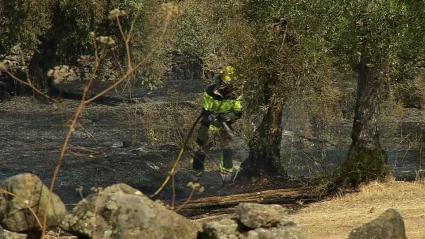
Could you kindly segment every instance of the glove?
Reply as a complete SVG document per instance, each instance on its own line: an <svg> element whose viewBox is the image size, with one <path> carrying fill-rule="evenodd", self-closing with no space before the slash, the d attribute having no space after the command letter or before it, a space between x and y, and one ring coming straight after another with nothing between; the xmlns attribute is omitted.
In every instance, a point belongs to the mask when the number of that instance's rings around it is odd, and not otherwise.
<svg viewBox="0 0 425 239"><path fill-rule="evenodd" d="M217 116L218 120L222 122L232 123L234 122L242 116L238 113L232 112L227 112L229 113L224 113Z"/></svg>
<svg viewBox="0 0 425 239"><path fill-rule="evenodd" d="M204 109L203 108L202 114L202 118L201 123L206 126L208 126L214 122L215 120L215 116L210 112Z"/></svg>
<svg viewBox="0 0 425 239"><path fill-rule="evenodd" d="M208 115L208 121L211 122L215 122L217 120L216 116L212 115L214 114L209 114L211 115Z"/></svg>
<svg viewBox="0 0 425 239"><path fill-rule="evenodd" d="M212 114L211 113L208 117L209 122L214 125L220 125L221 120L218 115Z"/></svg>
<svg viewBox="0 0 425 239"><path fill-rule="evenodd" d="M209 126L210 125L212 125L218 128L222 127L222 123L223 121L218 117L220 116L215 114L212 114L208 115Z"/></svg>

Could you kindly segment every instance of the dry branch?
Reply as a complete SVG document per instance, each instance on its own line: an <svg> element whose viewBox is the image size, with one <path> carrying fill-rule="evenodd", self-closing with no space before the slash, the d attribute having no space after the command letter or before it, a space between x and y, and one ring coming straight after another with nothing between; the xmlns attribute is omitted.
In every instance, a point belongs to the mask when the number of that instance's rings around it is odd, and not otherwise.
<svg viewBox="0 0 425 239"><path fill-rule="evenodd" d="M27 81L22 80L15 76L14 74L7 70L5 70L6 74L16 81L23 85L30 87L32 90L41 96L47 99L56 104L60 103L59 102L58 100L52 98L46 94L44 93L32 84L31 80L28 78L27 77Z"/></svg>
<svg viewBox="0 0 425 239"><path fill-rule="evenodd" d="M266 204L270 203L281 204L290 204L295 205L297 201L302 200L311 201L314 197L309 188L303 187L298 188L280 189L263 191L251 193L238 194L234 195L224 196L217 196L198 199L185 204L180 210L187 212L191 210L209 209L226 208L235 206L241 203L262 203Z"/></svg>

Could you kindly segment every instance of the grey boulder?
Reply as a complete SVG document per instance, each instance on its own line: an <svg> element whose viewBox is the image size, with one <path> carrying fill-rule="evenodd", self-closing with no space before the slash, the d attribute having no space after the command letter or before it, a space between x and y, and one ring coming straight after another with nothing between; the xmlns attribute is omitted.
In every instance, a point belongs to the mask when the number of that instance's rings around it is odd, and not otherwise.
<svg viewBox="0 0 425 239"><path fill-rule="evenodd" d="M263 227L263 228L274 227L291 223L287 218L288 213L286 209L279 205L267 205L251 203L240 203L236 209L236 215L240 222L245 226L253 229Z"/></svg>
<svg viewBox="0 0 425 239"><path fill-rule="evenodd" d="M306 238L299 228L294 225L291 226L287 225L282 227L272 228L264 229L266 228L259 228L248 232L246 236L246 239L304 239Z"/></svg>
<svg viewBox="0 0 425 239"><path fill-rule="evenodd" d="M27 235L25 234L17 233L8 231L0 227L0 239L27 239Z"/></svg>
<svg viewBox="0 0 425 239"><path fill-rule="evenodd" d="M48 188L44 185L38 177L32 174L27 173L25 174L21 174L8 178L0 183L0 223L2 227L10 231L16 232L29 231L40 231L40 225L36 218L42 221L45 214L47 213L47 223L48 227L55 227L61 224L61 222L67 212L65 206L59 197L55 194L50 192Z"/></svg>
<svg viewBox="0 0 425 239"><path fill-rule="evenodd" d="M389 209L377 218L366 224L360 227L353 230L349 235L349 239L371 239L369 238L378 239L406 239L405 228L404 222L402 217L395 209Z"/></svg>
<svg viewBox="0 0 425 239"><path fill-rule="evenodd" d="M241 203L236 209L235 217L231 218L225 218L218 221L207 222L203 224L203 229L199 236L200 239L305 239L304 235L298 227L293 222L289 220L286 209L278 205L265 205L250 203Z"/></svg>
<svg viewBox="0 0 425 239"><path fill-rule="evenodd" d="M223 219L218 221L214 221L206 223L203 226L203 231L200 235L200 239L237 239L239 238L238 234L239 234L237 221L231 218L225 218Z"/></svg>
<svg viewBox="0 0 425 239"><path fill-rule="evenodd" d="M114 239L134 238L155 239L184 239L196 238L198 230L197 226L187 219L179 215L160 204L151 200L139 191L125 184L116 184L89 196L78 203L78 205L73 209L72 214L67 216L62 225L64 229L77 234L87 236L91 238Z"/></svg>

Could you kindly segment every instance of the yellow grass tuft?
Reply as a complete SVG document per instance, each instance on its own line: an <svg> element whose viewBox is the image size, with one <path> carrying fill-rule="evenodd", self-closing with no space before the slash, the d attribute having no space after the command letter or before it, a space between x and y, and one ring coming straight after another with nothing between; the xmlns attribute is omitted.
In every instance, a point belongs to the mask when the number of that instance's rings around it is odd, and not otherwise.
<svg viewBox="0 0 425 239"><path fill-rule="evenodd" d="M333 198L326 201L312 204L293 215L293 220L302 228L309 238L315 238L320 239L324 238L333 239L347 238L351 230L374 219L388 209L393 208L399 211L404 218L406 227L407 237L411 239L425 238L425 182L403 182L391 181L393 182L381 183L375 182L365 185L360 188L359 192Z"/></svg>

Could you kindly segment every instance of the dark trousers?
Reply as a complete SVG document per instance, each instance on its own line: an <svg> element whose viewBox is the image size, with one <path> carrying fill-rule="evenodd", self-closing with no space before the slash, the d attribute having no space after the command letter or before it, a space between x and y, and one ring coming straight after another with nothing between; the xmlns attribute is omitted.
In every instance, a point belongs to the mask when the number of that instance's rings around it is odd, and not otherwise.
<svg viewBox="0 0 425 239"><path fill-rule="evenodd" d="M193 169L197 171L204 171L204 165L206 156L206 152L210 149L212 144L209 139L213 135L215 139L217 136L217 141L222 151L219 161L220 171L230 173L233 171L233 163L232 159L233 155L233 151L230 146L230 143L232 139L230 135L223 129L219 128L217 132L210 131L209 126L202 123L199 129L197 137L196 142L198 146L194 152L193 165Z"/></svg>

